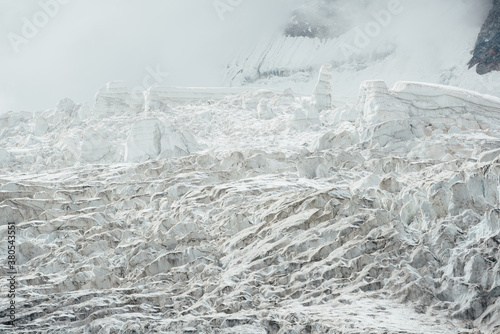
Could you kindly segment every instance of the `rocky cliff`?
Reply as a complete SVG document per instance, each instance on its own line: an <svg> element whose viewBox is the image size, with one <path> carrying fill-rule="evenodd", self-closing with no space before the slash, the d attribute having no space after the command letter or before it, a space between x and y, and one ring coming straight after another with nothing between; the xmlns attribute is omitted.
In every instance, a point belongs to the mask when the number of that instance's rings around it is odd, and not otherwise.
<svg viewBox="0 0 500 334"><path fill-rule="evenodd" d="M500 0L493 0L493 7L481 29L473 52L473 56L469 63L469 68L477 65L476 69L477 73L482 75L492 71L498 71L500 68Z"/></svg>

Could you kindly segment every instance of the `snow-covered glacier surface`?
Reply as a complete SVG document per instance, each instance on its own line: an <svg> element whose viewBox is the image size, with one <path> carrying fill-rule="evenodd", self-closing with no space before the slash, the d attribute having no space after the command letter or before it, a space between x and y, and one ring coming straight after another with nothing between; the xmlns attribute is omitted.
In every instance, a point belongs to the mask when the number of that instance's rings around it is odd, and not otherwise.
<svg viewBox="0 0 500 334"><path fill-rule="evenodd" d="M144 95L131 93L118 83L109 83L98 92L93 108L63 99L53 111L2 114L0 120L0 234L3 245L7 243L7 222L17 224L18 288L16 333L480 333L500 333L500 204L500 99L452 87L401 81L389 89L383 81L370 81L362 84L355 104L334 102L333 108L317 111L312 97L297 96L291 90L150 88ZM8 299L0 300L2 323L7 322ZM0 331L8 333L12 327L1 325ZM0 253L4 260L8 251L2 246Z"/></svg>

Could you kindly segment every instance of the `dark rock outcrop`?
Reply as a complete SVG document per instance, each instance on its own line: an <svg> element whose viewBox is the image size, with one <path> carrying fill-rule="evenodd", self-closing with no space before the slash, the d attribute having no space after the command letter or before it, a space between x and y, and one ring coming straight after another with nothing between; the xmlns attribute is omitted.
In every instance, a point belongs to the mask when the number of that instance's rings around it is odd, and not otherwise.
<svg viewBox="0 0 500 334"><path fill-rule="evenodd" d="M477 64L476 71L478 74L482 75L492 71L496 71L500 70L500 0L493 0L493 7L481 29L473 52L473 56L468 64L470 68Z"/></svg>
<svg viewBox="0 0 500 334"><path fill-rule="evenodd" d="M306 0L297 8L293 12L290 21L285 28L284 35L290 37L300 37L319 38L326 39L338 36L348 30L351 24L349 20L355 7L352 4L345 1L335 0Z"/></svg>

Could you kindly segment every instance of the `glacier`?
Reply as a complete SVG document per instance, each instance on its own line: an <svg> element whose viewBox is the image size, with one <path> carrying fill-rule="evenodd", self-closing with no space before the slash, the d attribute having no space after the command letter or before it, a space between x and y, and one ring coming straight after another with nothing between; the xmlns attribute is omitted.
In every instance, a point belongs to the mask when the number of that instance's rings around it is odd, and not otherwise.
<svg viewBox="0 0 500 334"><path fill-rule="evenodd" d="M93 107L63 99L54 109L31 113L8 113L0 115L0 234L3 245L7 243L7 223L14 222L17 228L18 283L16 333L440 333L500 333L500 207L500 98L450 86L400 80L390 89L383 80L364 81L355 100L344 100L328 87L329 73L326 65L314 96L286 90L245 87L223 88L153 87L142 93L128 91L121 82L109 82L97 92ZM8 332L7 299L0 300L1 331ZM2 246L0 254L5 259L8 251Z"/></svg>
<svg viewBox="0 0 500 334"><path fill-rule="evenodd" d="M481 40L482 56L476 54L474 65L481 59L480 66L494 67L495 51L483 46L494 44L496 10L492 10L489 17L491 22L481 30L481 26L487 18L493 2L489 0L479 1L463 0L458 6L455 0L430 1L394 0L353 1L333 0L307 0L301 1L284 33L279 33L262 38L260 43L234 52L221 69L224 85L236 87L249 85L270 88L291 89L307 95L315 88L318 70L325 64L332 64L332 87L335 97L355 98L361 82L368 80L382 79L390 86L401 80L433 83L454 86L490 95L500 96L500 82L497 71L478 75L467 66L477 39ZM491 64L483 65L488 58Z"/></svg>

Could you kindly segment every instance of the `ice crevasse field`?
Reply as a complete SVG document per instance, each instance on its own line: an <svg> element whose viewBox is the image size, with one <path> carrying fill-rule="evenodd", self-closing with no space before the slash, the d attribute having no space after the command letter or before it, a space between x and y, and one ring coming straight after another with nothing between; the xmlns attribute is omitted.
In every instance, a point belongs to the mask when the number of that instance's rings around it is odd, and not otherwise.
<svg viewBox="0 0 500 334"><path fill-rule="evenodd" d="M334 38L278 36L228 62L219 87L152 87L138 94L115 80L99 88L91 105L63 98L53 109L26 112L14 111L0 114L0 240L7 245L7 224L15 222L17 250L16 333L469 333L500 333L500 96L496 84L500 77L496 71L480 76L466 65L489 7L473 12L473 1L459 1L450 9L448 0L427 8L414 1L402 1L388 24L364 46L355 43L363 22L378 22L372 14L389 9L383 1L368 3L354 1L352 5L336 9L360 14L332 29ZM420 12L433 19L426 29L413 33L402 28ZM8 298L0 300L0 330L8 334ZM438 44L439 39L450 34L443 26L455 24L454 37ZM473 18L458 26L455 22L470 12ZM348 57L339 45L356 47ZM0 255L7 258L7 248L1 247ZM305 0L302 12L312 9Z"/></svg>

